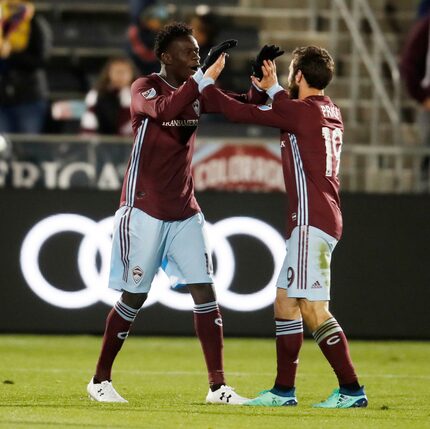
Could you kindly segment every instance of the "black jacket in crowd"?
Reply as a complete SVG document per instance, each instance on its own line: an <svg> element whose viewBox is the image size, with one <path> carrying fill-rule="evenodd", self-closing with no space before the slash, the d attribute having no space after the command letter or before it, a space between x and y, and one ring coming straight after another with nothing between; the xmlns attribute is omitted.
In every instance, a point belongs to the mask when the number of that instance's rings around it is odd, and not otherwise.
<svg viewBox="0 0 430 429"><path fill-rule="evenodd" d="M0 59L0 106L11 106L19 104L33 102L47 98L48 94L48 87L46 73L44 69L46 63L48 59L52 43L52 34L49 25L43 17L36 15L31 21L30 37L28 45L24 51L17 53L13 53L6 59Z"/></svg>

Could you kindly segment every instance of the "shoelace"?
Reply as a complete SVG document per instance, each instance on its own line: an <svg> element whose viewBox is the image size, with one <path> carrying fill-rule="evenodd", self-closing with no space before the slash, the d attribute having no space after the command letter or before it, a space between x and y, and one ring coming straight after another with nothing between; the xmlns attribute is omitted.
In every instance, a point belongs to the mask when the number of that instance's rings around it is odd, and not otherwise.
<svg viewBox="0 0 430 429"><path fill-rule="evenodd" d="M109 393L116 396L117 395L118 395L117 393L110 382L106 381L105 381L101 383L101 384L105 391L105 393Z"/></svg>
<svg viewBox="0 0 430 429"><path fill-rule="evenodd" d="M229 389L233 391L235 391L235 388L231 387L227 385L224 385L224 388Z"/></svg>

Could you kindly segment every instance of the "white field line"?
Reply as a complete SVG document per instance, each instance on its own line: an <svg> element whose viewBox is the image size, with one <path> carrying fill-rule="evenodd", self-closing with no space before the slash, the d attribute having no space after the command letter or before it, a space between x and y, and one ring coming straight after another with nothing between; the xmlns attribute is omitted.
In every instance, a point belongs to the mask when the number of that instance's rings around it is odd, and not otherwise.
<svg viewBox="0 0 430 429"><path fill-rule="evenodd" d="M134 370L115 370L116 373L139 375L170 376L185 376L206 375L206 371L168 371ZM16 372L49 373L84 373L81 369L44 368L33 368L29 369L23 368L17 368L9 367L7 371L8 374L12 374ZM360 378L370 377L368 378L417 379L430 380L430 375L391 374L360 374ZM233 376L273 376L275 372L232 372L228 371L226 375ZM299 373L296 377L316 377L321 378L321 374L317 373ZM0 378L4 371L0 371Z"/></svg>

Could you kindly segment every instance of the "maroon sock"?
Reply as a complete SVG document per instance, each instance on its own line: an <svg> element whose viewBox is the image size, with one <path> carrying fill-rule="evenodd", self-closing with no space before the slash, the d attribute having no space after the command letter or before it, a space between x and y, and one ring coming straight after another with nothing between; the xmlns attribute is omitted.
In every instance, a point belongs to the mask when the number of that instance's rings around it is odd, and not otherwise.
<svg viewBox="0 0 430 429"><path fill-rule="evenodd" d="M277 361L277 376L275 382L275 387L292 388L295 386L295 380L298 363L298 357L303 341L303 324L302 319L292 320L276 319L276 339Z"/></svg>
<svg viewBox="0 0 430 429"><path fill-rule="evenodd" d="M208 372L209 385L217 384L225 384L223 364L223 335L222 320L217 301L204 304L199 304L194 306L194 322L196 333L200 341L204 355Z"/></svg>
<svg viewBox="0 0 430 429"><path fill-rule="evenodd" d="M129 330L139 310L140 309L134 309L126 305L121 300L117 302L108 315L106 321L106 326L103 339L102 347L96 369L95 377L98 382L111 379L111 371L114 360L128 335Z"/></svg>
<svg viewBox="0 0 430 429"><path fill-rule="evenodd" d="M355 383L358 381L349 352L348 342L341 328L335 318L330 318L320 325L312 334L315 340L321 349L324 355L332 367L338 379L340 385Z"/></svg>

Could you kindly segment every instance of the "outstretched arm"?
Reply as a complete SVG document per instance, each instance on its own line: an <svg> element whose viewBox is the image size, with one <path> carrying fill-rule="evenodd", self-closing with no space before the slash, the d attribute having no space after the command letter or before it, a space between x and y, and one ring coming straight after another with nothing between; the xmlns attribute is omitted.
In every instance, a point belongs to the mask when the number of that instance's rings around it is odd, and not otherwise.
<svg viewBox="0 0 430 429"><path fill-rule="evenodd" d="M259 88L252 84L249 89L247 93L243 93L241 94L233 92L228 90L220 89L223 93L236 100L243 103L256 104L265 104L268 99L268 97L265 91L259 89ZM205 113L218 113L218 111L214 110L216 108L209 102L205 101Z"/></svg>
<svg viewBox="0 0 430 429"><path fill-rule="evenodd" d="M257 124L279 128L284 128L284 122L282 116L272 110L272 106L251 104L243 103L218 90L212 83L204 88L202 92L205 102L210 101L211 105L214 110L223 114L228 119L233 122Z"/></svg>
<svg viewBox="0 0 430 429"><path fill-rule="evenodd" d="M205 100L209 100L215 108L219 111L228 119L234 122L250 123L274 127L293 131L295 127L294 121L296 117L294 106L298 104L289 99L285 91L277 84L276 69L274 63L266 61L263 67L263 77L261 80L254 77L253 82L263 90L267 88L269 94L274 100L273 106L246 104L240 102L219 91L213 84L215 80L219 76L225 65L225 57L220 57L214 65L207 70L199 86Z"/></svg>
<svg viewBox="0 0 430 429"><path fill-rule="evenodd" d="M239 94L232 91L226 90L221 90L223 93L236 100L243 103L258 104L264 104L268 98L266 93L258 86L253 83L250 87L249 91L243 94ZM221 60L221 55L218 59L217 66L213 65L208 72L207 77L213 76L213 81L215 81L219 76L224 67L225 59L229 56L224 53ZM216 103L212 103L211 99L205 98L203 99L204 105L204 113L221 113Z"/></svg>
<svg viewBox="0 0 430 429"><path fill-rule="evenodd" d="M203 72L207 70L216 60L220 55L225 56L226 51L233 48L237 45L237 40L229 39L212 48L202 65L201 69L199 70L174 92L168 96L159 95L156 90L148 80L144 78L139 79L132 84L132 104L131 109L136 113L149 116L160 122L169 121L175 118L190 104L199 97L198 84L203 76Z"/></svg>

